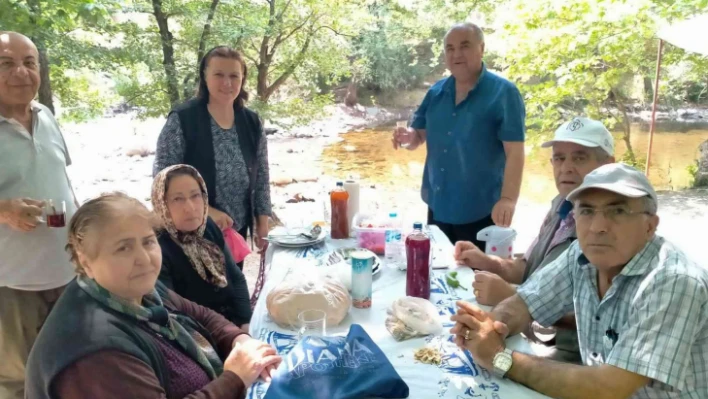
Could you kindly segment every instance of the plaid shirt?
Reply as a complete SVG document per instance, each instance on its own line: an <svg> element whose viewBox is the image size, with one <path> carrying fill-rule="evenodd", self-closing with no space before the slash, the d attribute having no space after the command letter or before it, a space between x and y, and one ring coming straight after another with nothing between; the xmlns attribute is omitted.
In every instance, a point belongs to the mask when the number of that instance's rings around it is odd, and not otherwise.
<svg viewBox="0 0 708 399"><path fill-rule="evenodd" d="M597 271L584 256L577 241L555 261L536 273L517 292L526 303L533 318L548 327L556 322L567 312L575 310L578 329L580 350L584 364L589 366L607 364L651 378L652 382L637 392L632 398L661 398L708 399L708 271L688 260L682 252L662 238L656 236L624 267L602 299L598 296Z"/></svg>

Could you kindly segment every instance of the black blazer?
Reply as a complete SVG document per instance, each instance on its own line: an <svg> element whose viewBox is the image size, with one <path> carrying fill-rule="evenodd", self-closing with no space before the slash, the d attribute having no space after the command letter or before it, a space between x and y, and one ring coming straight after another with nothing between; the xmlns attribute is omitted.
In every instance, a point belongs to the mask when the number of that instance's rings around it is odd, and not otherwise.
<svg viewBox="0 0 708 399"><path fill-rule="evenodd" d="M189 259L181 248L167 232L160 233L158 238L162 251L163 258L159 280L169 288L181 296L200 305L207 307L219 313L233 323L239 326L250 322L252 314L250 306L250 298L245 277L232 257L230 251L226 246L222 232L212 219L208 217L204 238L216 244L225 254L227 286L223 288L217 287L205 281L194 269Z"/></svg>

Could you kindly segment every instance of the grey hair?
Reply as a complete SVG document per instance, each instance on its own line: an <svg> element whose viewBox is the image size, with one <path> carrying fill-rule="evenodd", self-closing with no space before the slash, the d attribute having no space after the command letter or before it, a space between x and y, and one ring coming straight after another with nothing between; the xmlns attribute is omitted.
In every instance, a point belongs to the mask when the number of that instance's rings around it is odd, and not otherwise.
<svg viewBox="0 0 708 399"><path fill-rule="evenodd" d="M658 210L658 205L656 201L651 197L649 196L644 196L646 197L642 197L642 198L644 205L644 211L651 215L656 215Z"/></svg>
<svg viewBox="0 0 708 399"><path fill-rule="evenodd" d="M484 43L484 34L482 29L477 25L473 23L469 22L459 23L452 26L445 35L444 40L446 40L449 34L454 30L465 30L470 32L474 34L475 38L477 39L480 44Z"/></svg>

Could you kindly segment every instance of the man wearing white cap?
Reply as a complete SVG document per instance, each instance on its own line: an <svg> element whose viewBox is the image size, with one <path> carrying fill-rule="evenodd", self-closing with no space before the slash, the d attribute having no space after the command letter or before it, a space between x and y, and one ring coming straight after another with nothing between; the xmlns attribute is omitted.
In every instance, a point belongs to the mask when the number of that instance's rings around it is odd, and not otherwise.
<svg viewBox="0 0 708 399"><path fill-rule="evenodd" d="M478 363L548 396L568 398L672 398L689 399L708 398L708 271L688 259L682 251L655 234L659 222L656 193L643 173L623 164L608 164L586 175L582 185L568 195L574 207L578 240L555 261L532 276L514 296L504 301L488 313L464 302L459 302L460 309L453 319L457 323L451 332L457 334L457 343L469 350ZM505 336L517 334L533 319L544 325L553 325L567 312L575 310L583 366L562 364L505 349Z"/></svg>
<svg viewBox="0 0 708 399"><path fill-rule="evenodd" d="M493 306L516 293L515 284L522 284L535 272L550 263L566 250L576 238L575 221L572 211L572 204L566 200L566 196L580 185L586 175L600 166L614 162L614 148L612 135L601 122L583 117L576 117L565 123L556 130L553 140L544 143L542 147L552 147L551 163L558 194L555 198L536 238L522 258L512 260L486 254L471 242L457 242L455 255L458 262L480 270L475 275L474 292L477 303ZM577 345L577 334L575 330L575 321L571 314L560 323L566 329L560 329L555 337L555 347L552 341L548 342L547 355L553 359L572 362L579 362L580 358ZM553 339L554 331L545 331L546 335Z"/></svg>

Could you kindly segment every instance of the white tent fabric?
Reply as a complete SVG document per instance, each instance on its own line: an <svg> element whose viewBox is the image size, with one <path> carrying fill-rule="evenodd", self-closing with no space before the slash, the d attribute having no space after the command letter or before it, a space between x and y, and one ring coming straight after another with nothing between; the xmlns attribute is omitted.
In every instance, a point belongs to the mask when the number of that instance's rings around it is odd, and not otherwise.
<svg viewBox="0 0 708 399"><path fill-rule="evenodd" d="M690 19L674 23L659 30L658 37L663 40L687 51L698 53L708 56L708 14L696 16Z"/></svg>

